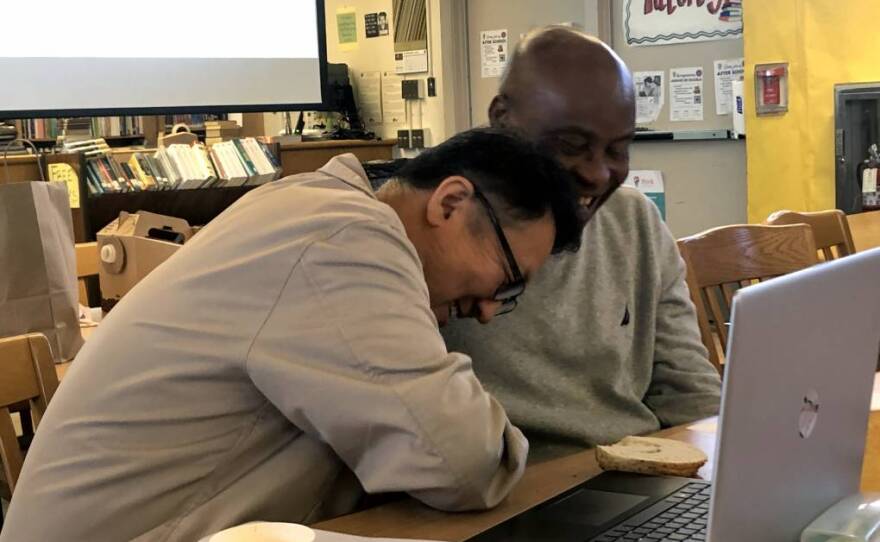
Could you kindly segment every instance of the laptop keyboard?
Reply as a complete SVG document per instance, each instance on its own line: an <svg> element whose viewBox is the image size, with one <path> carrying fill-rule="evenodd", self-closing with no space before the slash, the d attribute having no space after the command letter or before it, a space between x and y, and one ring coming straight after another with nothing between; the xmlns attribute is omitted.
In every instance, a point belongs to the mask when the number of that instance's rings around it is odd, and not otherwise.
<svg viewBox="0 0 880 542"><path fill-rule="evenodd" d="M706 483L693 483L685 486L674 494L651 506L611 529L592 539L591 542L629 541L705 541L708 520L711 485Z"/></svg>

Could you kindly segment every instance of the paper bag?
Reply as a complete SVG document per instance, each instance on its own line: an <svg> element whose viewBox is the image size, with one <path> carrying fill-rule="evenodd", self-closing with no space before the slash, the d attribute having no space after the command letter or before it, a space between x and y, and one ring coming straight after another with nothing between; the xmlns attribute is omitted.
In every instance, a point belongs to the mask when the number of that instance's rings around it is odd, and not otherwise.
<svg viewBox="0 0 880 542"><path fill-rule="evenodd" d="M63 183L24 182L0 185L0 338L33 332L41 332L48 338L56 362L72 359L83 343L78 322L78 294L73 229L67 188Z"/></svg>

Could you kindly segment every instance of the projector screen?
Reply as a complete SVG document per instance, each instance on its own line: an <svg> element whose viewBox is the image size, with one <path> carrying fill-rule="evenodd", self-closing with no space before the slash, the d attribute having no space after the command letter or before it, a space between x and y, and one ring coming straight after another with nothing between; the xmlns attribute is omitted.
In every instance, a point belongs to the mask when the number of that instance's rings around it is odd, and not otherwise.
<svg viewBox="0 0 880 542"><path fill-rule="evenodd" d="M182 0L154 0L136 5L115 0L85 0L78 2L54 2L44 10L29 2L4 2L2 18L12 24L4 25L0 40L0 118L116 115L297 110L319 107L322 103L322 84L326 70L326 59L323 0L259 0L247 2L216 0L207 3Z"/></svg>

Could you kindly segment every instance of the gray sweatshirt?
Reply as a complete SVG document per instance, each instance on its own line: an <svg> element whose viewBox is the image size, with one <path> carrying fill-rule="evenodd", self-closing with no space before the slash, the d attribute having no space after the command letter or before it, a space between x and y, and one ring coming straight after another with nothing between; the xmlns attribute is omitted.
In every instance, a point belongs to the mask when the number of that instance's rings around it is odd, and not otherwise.
<svg viewBox="0 0 880 542"><path fill-rule="evenodd" d="M699 336L695 313L685 282L685 269L673 238L653 204L637 191L623 186L603 206L585 230L580 252L552 257L526 289L516 310L483 326L471 320L454 321L442 331L450 351L461 351L472 356L475 372L485 387L501 401L512 421L525 432L531 443L531 460L547 458L594 445L614 442L627 435L642 434L716 414L720 398L720 378L709 362Z"/></svg>

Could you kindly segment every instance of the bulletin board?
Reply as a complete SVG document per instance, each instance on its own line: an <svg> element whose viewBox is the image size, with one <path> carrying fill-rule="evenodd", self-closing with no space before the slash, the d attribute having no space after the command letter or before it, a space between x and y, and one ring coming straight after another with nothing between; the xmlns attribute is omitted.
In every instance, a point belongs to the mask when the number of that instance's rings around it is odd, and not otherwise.
<svg viewBox="0 0 880 542"><path fill-rule="evenodd" d="M715 83L714 76L714 61L743 58L743 39L708 41L669 45L647 46L631 46L627 44L624 29L624 4L629 0L612 0L611 5L612 35L611 45L633 72L653 71L662 72L664 76L662 82L665 92L665 99L655 122L638 125L659 131L732 130L732 114L716 115ZM699 121L670 121L670 107L671 101L669 80L671 69L701 67L703 72L702 91L703 120Z"/></svg>

